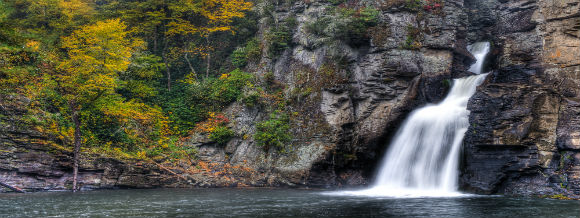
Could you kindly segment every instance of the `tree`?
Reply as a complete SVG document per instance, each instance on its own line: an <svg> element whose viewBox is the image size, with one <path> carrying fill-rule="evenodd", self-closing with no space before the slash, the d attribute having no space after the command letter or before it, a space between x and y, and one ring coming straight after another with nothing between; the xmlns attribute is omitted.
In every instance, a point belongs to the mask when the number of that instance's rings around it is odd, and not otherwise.
<svg viewBox="0 0 580 218"><path fill-rule="evenodd" d="M161 58L147 53L140 52L133 55L131 62L127 70L120 73L119 78L122 83L118 92L128 99L138 99L142 101L149 101L158 95L158 91L155 86L159 83L158 78L162 77L161 71L164 71L164 66L161 62Z"/></svg>
<svg viewBox="0 0 580 218"><path fill-rule="evenodd" d="M168 50L169 41L167 39L165 33L167 30L167 24L171 13L167 8L168 3L166 1L152 0L126 1L108 0L103 0L99 8L101 12L105 17L114 18L119 18L126 22L131 28L134 34L147 42L149 51L158 56L163 57L163 61L168 79L168 87L170 90L171 84L171 74L166 54Z"/></svg>
<svg viewBox="0 0 580 218"><path fill-rule="evenodd" d="M118 19L113 19L86 26L74 31L72 35L62 38L62 48L66 50L67 58L60 60L56 70L50 75L49 79L54 85L55 91L59 93L66 102L68 110L63 110L69 113L74 129L74 145L73 184L73 191L77 191L77 179L81 144L82 140L80 114L84 109L106 97L112 100L111 96L119 95L114 90L119 86L118 73L127 69L133 52L143 44L141 40L131 40L128 36L129 32L124 24ZM121 97L106 103L110 105L123 103Z"/></svg>
<svg viewBox="0 0 580 218"><path fill-rule="evenodd" d="M60 36L69 34L73 28L88 23L95 13L94 6L94 1L90 0L10 0L9 3L15 11L12 18L13 22L17 22L24 34L30 36L34 36L39 40L52 43L57 42Z"/></svg>
<svg viewBox="0 0 580 218"><path fill-rule="evenodd" d="M226 60L235 46L253 35L257 28L254 19L243 18L252 5L249 0L86 0L0 0L0 95L21 96L30 100L22 117L23 123L47 136L47 146L73 154L73 191L78 189L77 180L80 152L93 152L120 158L131 157L141 158L171 155L180 150L176 133L185 134L199 122L206 118L209 109L220 110L240 95L241 91L235 71L218 78L197 80L198 72L203 72L210 78L210 71L221 65L220 71L227 72L231 66ZM185 80L197 81L194 89L188 82L170 83ZM219 138L227 138L224 130ZM167 89L164 76L167 72Z"/></svg>
<svg viewBox="0 0 580 218"><path fill-rule="evenodd" d="M244 12L251 9L253 3L242 0L180 0L170 6L175 15L172 20L168 25L169 29L166 34L170 36L175 35L190 35L199 36L205 39L205 45L197 45L197 47L203 47L204 52L192 51L185 51L184 55L191 53L198 53L205 57L206 61L206 77L209 77L209 73L211 66L211 53L212 49L211 42L211 34L218 32L228 32L235 33L232 24L234 18L241 18L245 16ZM198 16L190 16L194 14Z"/></svg>

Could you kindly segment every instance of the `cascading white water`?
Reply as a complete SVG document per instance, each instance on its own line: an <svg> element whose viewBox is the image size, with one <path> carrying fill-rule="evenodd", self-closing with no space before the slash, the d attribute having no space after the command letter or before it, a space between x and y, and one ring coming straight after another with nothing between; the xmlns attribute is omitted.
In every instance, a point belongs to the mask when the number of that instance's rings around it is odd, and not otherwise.
<svg viewBox="0 0 580 218"><path fill-rule="evenodd" d="M428 195L445 195L455 192L457 188L459 153L464 134L469 126L467 104L468 100L475 92L476 88L485 78L486 74L483 74L455 80L452 89L446 98L440 103L436 105L428 105L413 112L396 135L384 160L372 191L387 195L392 194L398 195L407 193L413 195L419 194Z"/></svg>
<svg viewBox="0 0 580 218"><path fill-rule="evenodd" d="M360 191L348 191L334 194L347 195L387 196L398 197L435 196L451 196L462 195L457 190L457 184L459 168L459 154L464 135L469 125L467 105L469 98L476 92L476 87L482 83L487 74L481 74L454 80L452 89L443 101L438 104L431 104L413 111L396 134L382 163L373 187ZM483 59L489 50L489 42L472 44L469 48L477 60L470 71L479 74L481 70Z"/></svg>
<svg viewBox="0 0 580 218"><path fill-rule="evenodd" d="M467 47L468 51L476 58L476 63L475 63L467 70L476 74L480 74L482 70L485 57L489 52L490 50L490 43L488 42L477 42L473 44L468 46Z"/></svg>

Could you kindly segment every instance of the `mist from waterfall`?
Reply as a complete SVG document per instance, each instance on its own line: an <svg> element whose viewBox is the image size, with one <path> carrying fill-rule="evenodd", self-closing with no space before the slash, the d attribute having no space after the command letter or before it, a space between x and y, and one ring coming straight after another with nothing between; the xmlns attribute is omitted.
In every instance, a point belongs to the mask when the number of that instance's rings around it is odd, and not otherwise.
<svg viewBox="0 0 580 218"><path fill-rule="evenodd" d="M441 196L453 196L462 195L457 190L458 182L460 149L469 124L468 119L470 113L467 109L468 100L475 93L477 86L484 81L487 74L480 74L484 59L489 49L489 42L472 44L469 48L470 52L477 58L477 62L471 66L470 71L479 74L454 80L450 91L443 101L437 104L429 104L412 112L395 135L383 160L375 182L370 189L358 191L345 191L334 194L345 195L385 196L398 197Z"/></svg>

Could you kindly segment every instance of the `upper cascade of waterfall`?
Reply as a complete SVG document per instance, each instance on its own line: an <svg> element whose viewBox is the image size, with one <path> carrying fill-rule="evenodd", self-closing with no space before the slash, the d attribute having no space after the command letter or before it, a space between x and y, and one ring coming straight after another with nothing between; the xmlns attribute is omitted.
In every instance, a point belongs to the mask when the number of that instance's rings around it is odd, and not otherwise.
<svg viewBox="0 0 580 218"><path fill-rule="evenodd" d="M483 69L483 65L485 60L485 56L489 53L490 49L490 43L488 42L477 42L475 43L467 46L468 51L476 58L476 63L475 63L467 70L476 74L481 74L481 73Z"/></svg>
<svg viewBox="0 0 580 218"><path fill-rule="evenodd" d="M483 82L488 74L480 74L482 66L483 60L489 51L489 42L482 42L469 46L470 50L477 59L476 63L471 66L472 72L479 74L454 80L453 85L448 95L438 104L430 104L413 111L403 124L394 137L382 162L375 182L372 188L360 191L350 191L338 193L344 195L387 196L395 197L442 196L457 196L462 194L457 192L459 169L459 155L464 136L469 126L467 104L469 99L476 91L477 86Z"/></svg>

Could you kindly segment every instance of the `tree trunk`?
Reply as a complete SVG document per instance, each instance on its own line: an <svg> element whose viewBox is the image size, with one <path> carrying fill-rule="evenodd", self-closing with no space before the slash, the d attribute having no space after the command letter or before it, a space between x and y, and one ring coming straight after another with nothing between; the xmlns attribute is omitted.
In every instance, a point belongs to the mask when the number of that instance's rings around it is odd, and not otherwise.
<svg viewBox="0 0 580 218"><path fill-rule="evenodd" d="M166 68L167 82L168 91L171 91L171 74L168 63L167 62L167 58L166 60L165 55L162 55L163 57L164 64Z"/></svg>
<svg viewBox="0 0 580 218"><path fill-rule="evenodd" d="M159 50L158 52L158 26L155 26L155 30L153 31L155 31L153 37L154 35L153 44L153 50L155 54L158 54Z"/></svg>
<svg viewBox="0 0 580 218"><path fill-rule="evenodd" d="M166 67L167 83L168 90L170 93L171 89L171 73L169 67L168 61L166 55L166 53L168 45L168 41L166 37L167 36L163 37L163 47L161 51L161 55L165 66ZM164 29L163 31L164 33L166 32L166 28L164 25Z"/></svg>
<svg viewBox="0 0 580 218"><path fill-rule="evenodd" d="M25 193L25 191L21 189L7 184L2 182L0 182L0 186L3 186L9 189L10 189L15 192L21 193Z"/></svg>
<svg viewBox="0 0 580 218"><path fill-rule="evenodd" d="M73 183L72 192L76 192L78 188L77 186L79 161L80 156L81 140L80 122L78 113L78 109L75 101L71 101L69 105L70 109L72 113L72 119L74 126L74 147L73 156L74 154L73 161L74 161L73 166Z"/></svg>
<svg viewBox="0 0 580 218"><path fill-rule="evenodd" d="M186 53L185 52L184 57L191 71L195 76L196 80L197 78L197 74L189 59L188 58L188 53Z"/></svg>
<svg viewBox="0 0 580 218"><path fill-rule="evenodd" d="M206 78L210 77L209 76L209 74L211 63L211 52L209 48L210 44L209 41L210 43L209 38L209 34L206 38L206 42L208 47L207 58L206 74Z"/></svg>

